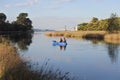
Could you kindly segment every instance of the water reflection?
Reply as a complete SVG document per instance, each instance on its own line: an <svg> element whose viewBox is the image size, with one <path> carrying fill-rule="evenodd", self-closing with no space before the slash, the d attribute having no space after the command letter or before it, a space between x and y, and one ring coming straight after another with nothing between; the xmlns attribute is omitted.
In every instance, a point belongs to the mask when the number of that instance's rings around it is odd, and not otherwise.
<svg viewBox="0 0 120 80"><path fill-rule="evenodd" d="M113 63L117 61L118 59L119 50L118 47L119 49L119 44L114 44L108 43L107 46L109 56L112 62Z"/></svg>
<svg viewBox="0 0 120 80"><path fill-rule="evenodd" d="M13 33L6 33L1 35L1 40L3 37L6 38L8 41L9 39L9 43L10 42L17 46L18 48L19 49L23 51L28 50L28 45L29 47L32 42L33 32L15 32Z"/></svg>
<svg viewBox="0 0 120 80"><path fill-rule="evenodd" d="M106 44L106 49L107 47L108 54L110 58L112 63L114 63L118 61L119 52L119 48L120 44L116 42L117 43L112 42L112 41L109 43L106 42L101 40L94 39L90 40L92 43L93 44L99 45L97 44L101 43Z"/></svg>
<svg viewBox="0 0 120 80"><path fill-rule="evenodd" d="M118 61L119 48L120 44L108 43L107 42L106 45L108 50L108 54L110 58L112 63L114 63ZM98 44L100 42L105 43L104 41L92 40L93 45L94 44Z"/></svg>
<svg viewBox="0 0 120 80"><path fill-rule="evenodd" d="M59 46L60 50L66 50L66 47L68 46Z"/></svg>
<svg viewBox="0 0 120 80"><path fill-rule="evenodd" d="M66 50L67 45L61 45L63 46L56 44L53 43L54 48L55 47L59 47L60 50Z"/></svg>
<svg viewBox="0 0 120 80"><path fill-rule="evenodd" d="M103 41L94 39L92 40L91 40L93 44L98 44L98 43Z"/></svg>
<svg viewBox="0 0 120 80"><path fill-rule="evenodd" d="M106 43L107 48L108 50L108 54L110 58L112 63L114 63L118 61L119 48L120 44L108 43ZM93 45L94 44L98 44L100 41L96 40L92 40ZM105 43L106 42L102 41L101 42Z"/></svg>

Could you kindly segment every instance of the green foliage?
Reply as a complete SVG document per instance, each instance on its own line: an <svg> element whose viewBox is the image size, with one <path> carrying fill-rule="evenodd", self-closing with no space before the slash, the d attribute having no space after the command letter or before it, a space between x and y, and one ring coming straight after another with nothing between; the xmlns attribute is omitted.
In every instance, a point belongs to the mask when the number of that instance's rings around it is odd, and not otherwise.
<svg viewBox="0 0 120 80"><path fill-rule="evenodd" d="M98 21L98 18L94 17L93 17L91 22L94 23Z"/></svg>
<svg viewBox="0 0 120 80"><path fill-rule="evenodd" d="M24 30L31 30L32 28L32 22L28 17L27 19L28 14L26 13L20 13L18 17L17 16L17 20L12 24L17 25L23 28L24 26Z"/></svg>
<svg viewBox="0 0 120 80"><path fill-rule="evenodd" d="M27 19L28 14L26 13L20 13L18 17L17 16L17 20L16 23L24 26L31 26L32 22L28 17Z"/></svg>
<svg viewBox="0 0 120 80"><path fill-rule="evenodd" d="M7 17L6 16L4 13L0 13L0 24L4 23Z"/></svg>
<svg viewBox="0 0 120 80"><path fill-rule="evenodd" d="M25 25L26 17L29 15L26 13L20 13L18 17L17 18L16 23L21 25Z"/></svg>
<svg viewBox="0 0 120 80"><path fill-rule="evenodd" d="M84 30L88 23L81 23L83 24L78 24L79 28L78 26L78 30Z"/></svg>
<svg viewBox="0 0 120 80"><path fill-rule="evenodd" d="M5 14L4 13L0 13L0 31L25 31L32 30L33 25L32 27L32 21L28 18L28 14L26 13L20 13L18 17L17 16L17 20L12 22L13 23L9 23L9 21L6 21L5 23L6 18L7 18Z"/></svg>
<svg viewBox="0 0 120 80"><path fill-rule="evenodd" d="M78 24L78 30L84 30L87 31L85 30L94 31L92 30L99 31L110 31L108 32L119 31L120 29L120 17L117 17L117 15L112 13L109 19L99 20L98 19L98 18L93 17L91 21L92 22L90 22L86 24L84 23Z"/></svg>
<svg viewBox="0 0 120 80"><path fill-rule="evenodd" d="M111 32L115 31L119 31L120 30L120 26L119 22L120 24L119 19L117 16L117 15L112 13L110 18L108 20L108 24L107 31Z"/></svg>

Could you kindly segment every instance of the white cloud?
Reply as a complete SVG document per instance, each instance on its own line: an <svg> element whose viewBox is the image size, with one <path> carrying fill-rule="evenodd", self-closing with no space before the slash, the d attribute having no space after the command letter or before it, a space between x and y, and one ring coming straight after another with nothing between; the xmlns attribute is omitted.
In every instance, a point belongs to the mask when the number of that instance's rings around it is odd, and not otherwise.
<svg viewBox="0 0 120 80"><path fill-rule="evenodd" d="M24 2L15 3L11 4L7 4L3 6L6 8L15 7L21 7L33 5L38 3L40 0L28 0Z"/></svg>

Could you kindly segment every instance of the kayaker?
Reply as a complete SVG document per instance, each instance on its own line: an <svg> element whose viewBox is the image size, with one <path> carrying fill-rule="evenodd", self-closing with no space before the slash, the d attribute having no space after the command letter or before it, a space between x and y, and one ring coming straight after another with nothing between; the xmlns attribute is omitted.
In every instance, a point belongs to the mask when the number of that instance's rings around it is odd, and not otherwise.
<svg viewBox="0 0 120 80"><path fill-rule="evenodd" d="M59 42L63 42L63 39L61 37Z"/></svg>
<svg viewBox="0 0 120 80"><path fill-rule="evenodd" d="M63 39L65 40L63 42L67 43L66 42L65 36Z"/></svg>

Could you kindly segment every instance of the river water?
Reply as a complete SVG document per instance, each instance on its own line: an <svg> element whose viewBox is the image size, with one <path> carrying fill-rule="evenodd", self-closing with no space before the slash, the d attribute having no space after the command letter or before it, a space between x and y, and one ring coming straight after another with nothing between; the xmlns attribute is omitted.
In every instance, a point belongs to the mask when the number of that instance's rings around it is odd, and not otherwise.
<svg viewBox="0 0 120 80"><path fill-rule="evenodd" d="M36 62L40 65L45 62L48 61L48 64L63 71L64 72L70 72L71 75L79 77L82 79L87 80L120 80L120 45L118 44L111 44L102 42L98 42L96 43L91 41L69 38L66 39L68 44L65 48L63 46L62 50L59 46L53 46L52 43L53 40L59 41L59 37L48 37L44 35L44 33L40 32L42 33L36 33L33 35L32 42L28 47L28 49L23 51L20 51L20 53L25 54L23 55L34 63L35 62Z"/></svg>

